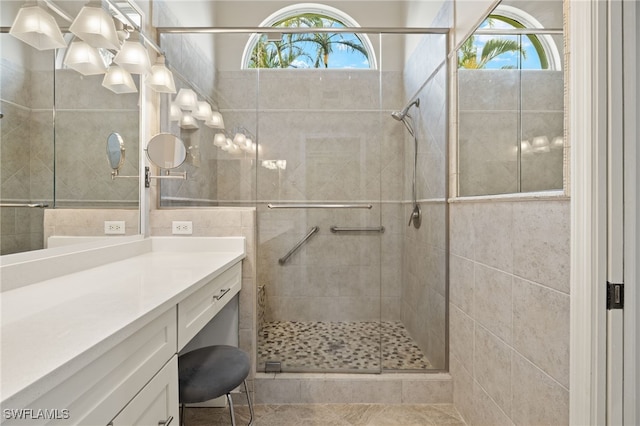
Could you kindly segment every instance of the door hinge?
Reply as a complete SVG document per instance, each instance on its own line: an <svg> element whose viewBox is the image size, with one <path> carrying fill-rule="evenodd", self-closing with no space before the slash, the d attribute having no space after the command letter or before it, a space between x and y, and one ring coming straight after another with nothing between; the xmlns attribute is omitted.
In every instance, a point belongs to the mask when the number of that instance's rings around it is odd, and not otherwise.
<svg viewBox="0 0 640 426"><path fill-rule="evenodd" d="M607 310L616 309L624 309L624 283L613 283L607 282Z"/></svg>

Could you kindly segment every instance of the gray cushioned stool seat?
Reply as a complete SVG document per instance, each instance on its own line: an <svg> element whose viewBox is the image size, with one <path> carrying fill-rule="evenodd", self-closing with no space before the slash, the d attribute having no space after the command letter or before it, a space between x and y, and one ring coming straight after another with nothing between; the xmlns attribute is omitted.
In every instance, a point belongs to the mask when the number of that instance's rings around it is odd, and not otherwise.
<svg viewBox="0 0 640 426"><path fill-rule="evenodd" d="M179 398L182 406L187 403L195 403L205 401L226 395L230 405L230 411L233 425L235 421L230 392L244 383L246 392L246 379L250 370L250 360L248 354L236 347L224 345L217 345L197 349L179 356L178 360L179 380ZM246 393L251 411L251 422L253 419L253 415L250 398Z"/></svg>

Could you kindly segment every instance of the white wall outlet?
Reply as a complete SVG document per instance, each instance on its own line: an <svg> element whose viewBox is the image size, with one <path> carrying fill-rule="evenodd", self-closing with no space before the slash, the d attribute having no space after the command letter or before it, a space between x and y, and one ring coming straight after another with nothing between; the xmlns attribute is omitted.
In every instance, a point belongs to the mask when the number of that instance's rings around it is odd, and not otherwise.
<svg viewBox="0 0 640 426"><path fill-rule="evenodd" d="M125 234L125 221L104 221L104 233L107 234Z"/></svg>
<svg viewBox="0 0 640 426"><path fill-rule="evenodd" d="M191 221L172 221L172 233L175 234L192 234L193 230L192 223Z"/></svg>

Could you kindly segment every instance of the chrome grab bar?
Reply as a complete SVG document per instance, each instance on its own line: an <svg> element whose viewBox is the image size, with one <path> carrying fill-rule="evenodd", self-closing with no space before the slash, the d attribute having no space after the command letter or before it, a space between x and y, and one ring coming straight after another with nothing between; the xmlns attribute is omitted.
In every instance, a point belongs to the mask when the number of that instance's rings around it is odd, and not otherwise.
<svg viewBox="0 0 640 426"><path fill-rule="evenodd" d="M23 208L21 207L30 208L45 208L49 207L49 205L45 203L0 203L0 207L4 207Z"/></svg>
<svg viewBox="0 0 640 426"><path fill-rule="evenodd" d="M384 226L376 227L344 227L332 226L330 229L332 233L345 232L375 232L384 233L385 229Z"/></svg>
<svg viewBox="0 0 640 426"><path fill-rule="evenodd" d="M303 238L303 239L298 242L288 253L278 260L279 265L284 265L293 254L312 236L319 230L318 226L314 226Z"/></svg>
<svg viewBox="0 0 640 426"><path fill-rule="evenodd" d="M276 204L271 203L267 204L268 209L300 208L298 209L307 208L325 208L348 209L372 209L373 205L369 204L347 204L313 203L309 204L297 203L288 203Z"/></svg>

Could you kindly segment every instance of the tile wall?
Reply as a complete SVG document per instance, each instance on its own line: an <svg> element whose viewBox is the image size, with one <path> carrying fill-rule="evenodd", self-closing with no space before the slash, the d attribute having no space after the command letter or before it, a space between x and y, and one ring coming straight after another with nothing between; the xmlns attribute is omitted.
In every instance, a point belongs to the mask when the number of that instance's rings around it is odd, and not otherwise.
<svg viewBox="0 0 640 426"><path fill-rule="evenodd" d="M569 424L569 201L565 199L534 199L529 201L500 201L454 202L451 206L450 313L450 369L454 382L454 403L469 425L492 424Z"/></svg>
<svg viewBox="0 0 640 426"><path fill-rule="evenodd" d="M0 128L2 145L0 152L0 194L2 203L51 203L53 198L53 112L51 107L53 103L53 88L50 71L36 71L27 66L2 57L0 63L1 109L3 116ZM42 209L20 208L2 208L0 216L0 254L8 254L43 248ZM2 35L3 49L9 49L11 44L22 43L7 35ZM33 53L44 62L53 60L51 53Z"/></svg>
<svg viewBox="0 0 640 426"><path fill-rule="evenodd" d="M468 196L539 191L563 188L563 144L554 147L552 143L556 137L563 137L563 80L563 71L539 70L462 70L458 70L459 112L458 144L459 148L459 196ZM520 141L528 141L531 145L534 137L546 137L551 146L548 152L523 151L519 165L516 150Z"/></svg>
<svg viewBox="0 0 640 426"><path fill-rule="evenodd" d="M447 186L447 97L446 39L444 35L423 37L408 61L404 73L405 99L420 98L420 106L411 111L418 141L416 185L416 197L422 211L422 223L419 229L406 225L414 207L411 202L414 159L414 139L408 132L404 132L404 202L401 222L403 237L403 258L401 294L401 321L436 369L446 369L447 215L448 206L446 202Z"/></svg>

